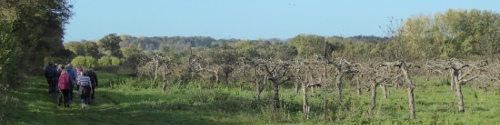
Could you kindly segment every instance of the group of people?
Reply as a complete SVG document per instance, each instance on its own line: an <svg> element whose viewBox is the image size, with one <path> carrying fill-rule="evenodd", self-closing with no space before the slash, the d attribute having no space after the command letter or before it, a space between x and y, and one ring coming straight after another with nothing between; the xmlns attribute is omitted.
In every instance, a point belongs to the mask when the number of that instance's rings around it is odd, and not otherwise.
<svg viewBox="0 0 500 125"><path fill-rule="evenodd" d="M74 86L76 85L76 90L78 91L78 95L81 99L81 108L85 108L87 105L85 104L93 104L95 97L95 89L98 85L98 79L96 74L93 70L93 67L89 67L87 71L83 70L82 65L77 65L76 71L73 67L71 63L64 66L60 64L56 66L55 64L50 63L45 69L45 76L49 85L48 93L52 97L58 95L57 98L58 105L60 106L64 103L64 107L69 107L69 105L72 101L74 96L73 95Z"/></svg>

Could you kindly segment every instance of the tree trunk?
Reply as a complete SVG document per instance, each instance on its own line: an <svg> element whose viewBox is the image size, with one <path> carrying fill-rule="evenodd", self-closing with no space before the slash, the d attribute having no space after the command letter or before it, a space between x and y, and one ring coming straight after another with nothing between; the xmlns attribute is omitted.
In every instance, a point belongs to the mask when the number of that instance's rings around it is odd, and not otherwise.
<svg viewBox="0 0 500 125"><path fill-rule="evenodd" d="M413 89L414 91L414 86L408 73L406 69L405 68L404 62L400 67L399 67L404 76L407 83L408 83L408 87L407 89L408 91L409 105L410 119L416 119L415 110L414 100L414 96Z"/></svg>
<svg viewBox="0 0 500 125"><path fill-rule="evenodd" d="M344 74L341 72L339 72L338 76L337 74L336 83L337 95L338 101L341 107L342 105L343 107L342 96L343 98L342 93L342 78Z"/></svg>
<svg viewBox="0 0 500 125"><path fill-rule="evenodd" d="M314 97L315 93L316 95L315 86L310 86L312 92L311 96L312 94Z"/></svg>
<svg viewBox="0 0 500 125"><path fill-rule="evenodd" d="M324 67L324 71L322 83L324 98L324 119L327 120L328 112L328 108L327 87L328 86L327 81L328 77L327 79L327 68L328 70L327 66L328 62L326 58L326 39L327 39L325 36L324 55L325 60Z"/></svg>
<svg viewBox="0 0 500 125"><path fill-rule="evenodd" d="M394 86L394 90L397 91L399 90L400 83L396 82L395 81L396 84Z"/></svg>
<svg viewBox="0 0 500 125"><path fill-rule="evenodd" d="M459 70L454 70L453 75L453 77L455 85L455 95L458 99L458 110L459 112L463 112L465 111L464 108L463 96L460 83L459 76Z"/></svg>
<svg viewBox="0 0 500 125"><path fill-rule="evenodd" d="M371 112L375 109L376 105L376 99L377 91L376 87L377 89L377 85L376 81L370 86L371 94L371 108L370 112Z"/></svg>
<svg viewBox="0 0 500 125"><path fill-rule="evenodd" d="M305 118L308 119L309 119L309 114L310 110L308 102L307 88L308 89L305 83L303 81L302 83L302 87L303 103L303 113Z"/></svg>
<svg viewBox="0 0 500 125"><path fill-rule="evenodd" d="M461 86L460 84L456 84L456 95L458 98L458 106L459 112L463 112L465 111L464 109L463 94L462 96Z"/></svg>
<svg viewBox="0 0 500 125"><path fill-rule="evenodd" d="M215 73L216 81L217 85L221 84L220 83L219 76L219 72L217 70Z"/></svg>
<svg viewBox="0 0 500 125"><path fill-rule="evenodd" d="M326 121L328 114L328 102L327 93L328 95L327 91L326 82L324 82L322 88L323 86L323 93L324 107L323 106L324 112L324 118Z"/></svg>
<svg viewBox="0 0 500 125"><path fill-rule="evenodd" d="M261 95L260 87L260 83L258 79L255 80L256 86L256 100L260 100L260 93Z"/></svg>
<svg viewBox="0 0 500 125"><path fill-rule="evenodd" d="M294 84L294 90L295 94L298 94L298 88L299 84L298 86L299 80L300 79L296 79L295 83ZM296 76L298 76L297 73Z"/></svg>
<svg viewBox="0 0 500 125"><path fill-rule="evenodd" d="M224 75L225 79L225 85L229 85L228 80L229 72L224 72L225 77Z"/></svg>
<svg viewBox="0 0 500 125"><path fill-rule="evenodd" d="M260 98L261 92L259 91L258 93L257 91L256 100L260 100Z"/></svg>
<svg viewBox="0 0 500 125"><path fill-rule="evenodd" d="M167 86L166 81L167 77L166 73L163 74L162 87L162 92L165 93Z"/></svg>
<svg viewBox="0 0 500 125"><path fill-rule="evenodd" d="M429 79L431 71L432 70L428 70L426 74L426 81L429 81L430 77Z"/></svg>
<svg viewBox="0 0 500 125"><path fill-rule="evenodd" d="M369 111L370 115L375 108L376 106L376 100L377 90L377 86L384 82L385 82L386 79L384 79L386 78L382 79L379 81L377 81L375 80L370 87L371 92L372 90L371 95L371 109Z"/></svg>
<svg viewBox="0 0 500 125"><path fill-rule="evenodd" d="M362 94L361 88L361 84L358 77L357 79L356 77L357 90L357 94L360 95Z"/></svg>
<svg viewBox="0 0 500 125"><path fill-rule="evenodd" d="M280 108L279 92L279 83L278 85L277 81L271 81L273 82L273 86L274 96L275 106L276 108Z"/></svg>
<svg viewBox="0 0 500 125"><path fill-rule="evenodd" d="M452 78L453 86L452 90L455 91L455 96L458 100L457 104L458 106L458 112L462 112L466 111L464 109L463 97L461 89L460 81L459 77L460 75L459 76L460 71L457 69L451 69Z"/></svg>
<svg viewBox="0 0 500 125"><path fill-rule="evenodd" d="M454 73L455 73L453 69L450 69L450 76L451 74L450 78L451 76L450 85L450 89L453 91L455 91L455 77Z"/></svg>
<svg viewBox="0 0 500 125"><path fill-rule="evenodd" d="M388 98L387 87L384 85L379 85L382 89L383 91L383 93L384 97L383 95L384 99L386 99Z"/></svg>
<svg viewBox="0 0 500 125"><path fill-rule="evenodd" d="M414 92L414 87L411 86L407 88L408 92L409 103L410 119L416 119L415 109L414 100L414 95L413 90Z"/></svg>
<svg viewBox="0 0 500 125"><path fill-rule="evenodd" d="M157 76L158 74L159 64L159 60L156 60L155 69L155 73L154 78L156 83Z"/></svg>
<svg viewBox="0 0 500 125"><path fill-rule="evenodd" d="M482 84L483 88L484 95L488 95L488 91L487 88L486 83L484 83Z"/></svg>
<svg viewBox="0 0 500 125"><path fill-rule="evenodd" d="M256 100L260 100L260 96L263 91L266 84L267 79L267 75L265 75L263 80L261 83L260 79L257 78L255 82L256 82Z"/></svg>

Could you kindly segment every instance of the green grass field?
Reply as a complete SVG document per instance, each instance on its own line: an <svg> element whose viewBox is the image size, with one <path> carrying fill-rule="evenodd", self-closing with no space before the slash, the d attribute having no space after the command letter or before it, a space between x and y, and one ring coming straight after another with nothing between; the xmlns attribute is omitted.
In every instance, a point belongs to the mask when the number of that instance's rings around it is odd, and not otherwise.
<svg viewBox="0 0 500 125"><path fill-rule="evenodd" d="M383 99L381 90L378 88L377 106L371 115L368 111L369 107L369 92L365 92L361 95L357 95L353 87L348 86L343 90L345 107L341 107L337 104L333 89L327 95L330 101L327 119L323 115L322 102L322 91L317 91L315 95L310 95L311 119L307 120L302 117L302 96L293 92L291 85L281 87L280 92L283 108L279 109L272 108L271 102L272 92L268 88L262 93L261 100L254 100L255 91L247 87L234 88L218 87L208 89L199 83L190 83L183 85L172 81L169 85L169 90L164 93L149 80L136 80L127 75L98 72L100 84L96 91L96 102L84 109L79 108L79 98L75 98L70 108L57 107L56 97L49 97L46 90L47 86L44 78L40 76L27 78L23 87L9 92L0 97L0 123L5 124L140 124L250 124L495 124L500 123L500 91L491 89L486 96L482 90L475 90L467 85L462 86L466 108L464 113L458 113L454 94L447 85L442 82L424 82L420 78L413 79L417 85L415 92L415 99L417 119L410 121L407 106L407 94L404 88L397 90L393 88L388 88L390 94L388 99Z"/></svg>

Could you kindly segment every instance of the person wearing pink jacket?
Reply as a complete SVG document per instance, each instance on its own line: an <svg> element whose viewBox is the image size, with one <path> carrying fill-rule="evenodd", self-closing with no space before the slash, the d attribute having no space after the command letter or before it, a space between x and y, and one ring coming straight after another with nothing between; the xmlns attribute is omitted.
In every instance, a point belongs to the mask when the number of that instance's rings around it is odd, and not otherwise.
<svg viewBox="0 0 500 125"><path fill-rule="evenodd" d="M62 94L58 96L58 104L60 107L63 102L65 107L69 107L69 94L71 91L71 84L70 77L67 72L66 70L62 70L59 79L59 83L58 92L59 90Z"/></svg>

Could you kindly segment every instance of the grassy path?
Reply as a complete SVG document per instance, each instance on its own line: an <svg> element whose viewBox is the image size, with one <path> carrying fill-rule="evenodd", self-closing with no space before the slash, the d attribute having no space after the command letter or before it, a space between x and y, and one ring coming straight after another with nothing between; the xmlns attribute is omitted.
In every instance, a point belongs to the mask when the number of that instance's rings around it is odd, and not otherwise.
<svg viewBox="0 0 500 125"><path fill-rule="evenodd" d="M113 90L106 85L110 78L122 78L128 76L122 75L109 74L98 72L100 80L100 85L96 90L96 99L94 104L90 105L85 109L81 109L80 104L80 98L74 98L69 108L59 107L56 102L56 97L49 97L46 90L47 86L44 78L40 76L34 77L29 77L26 81L26 85L17 90L11 91L6 95L0 97L0 124L90 124L94 123L105 124L224 124L213 120L202 117L192 112L182 111L165 111L154 108L154 103L158 103L152 100L159 100L169 98L164 95L158 95L158 90L147 90L133 91Z"/></svg>

